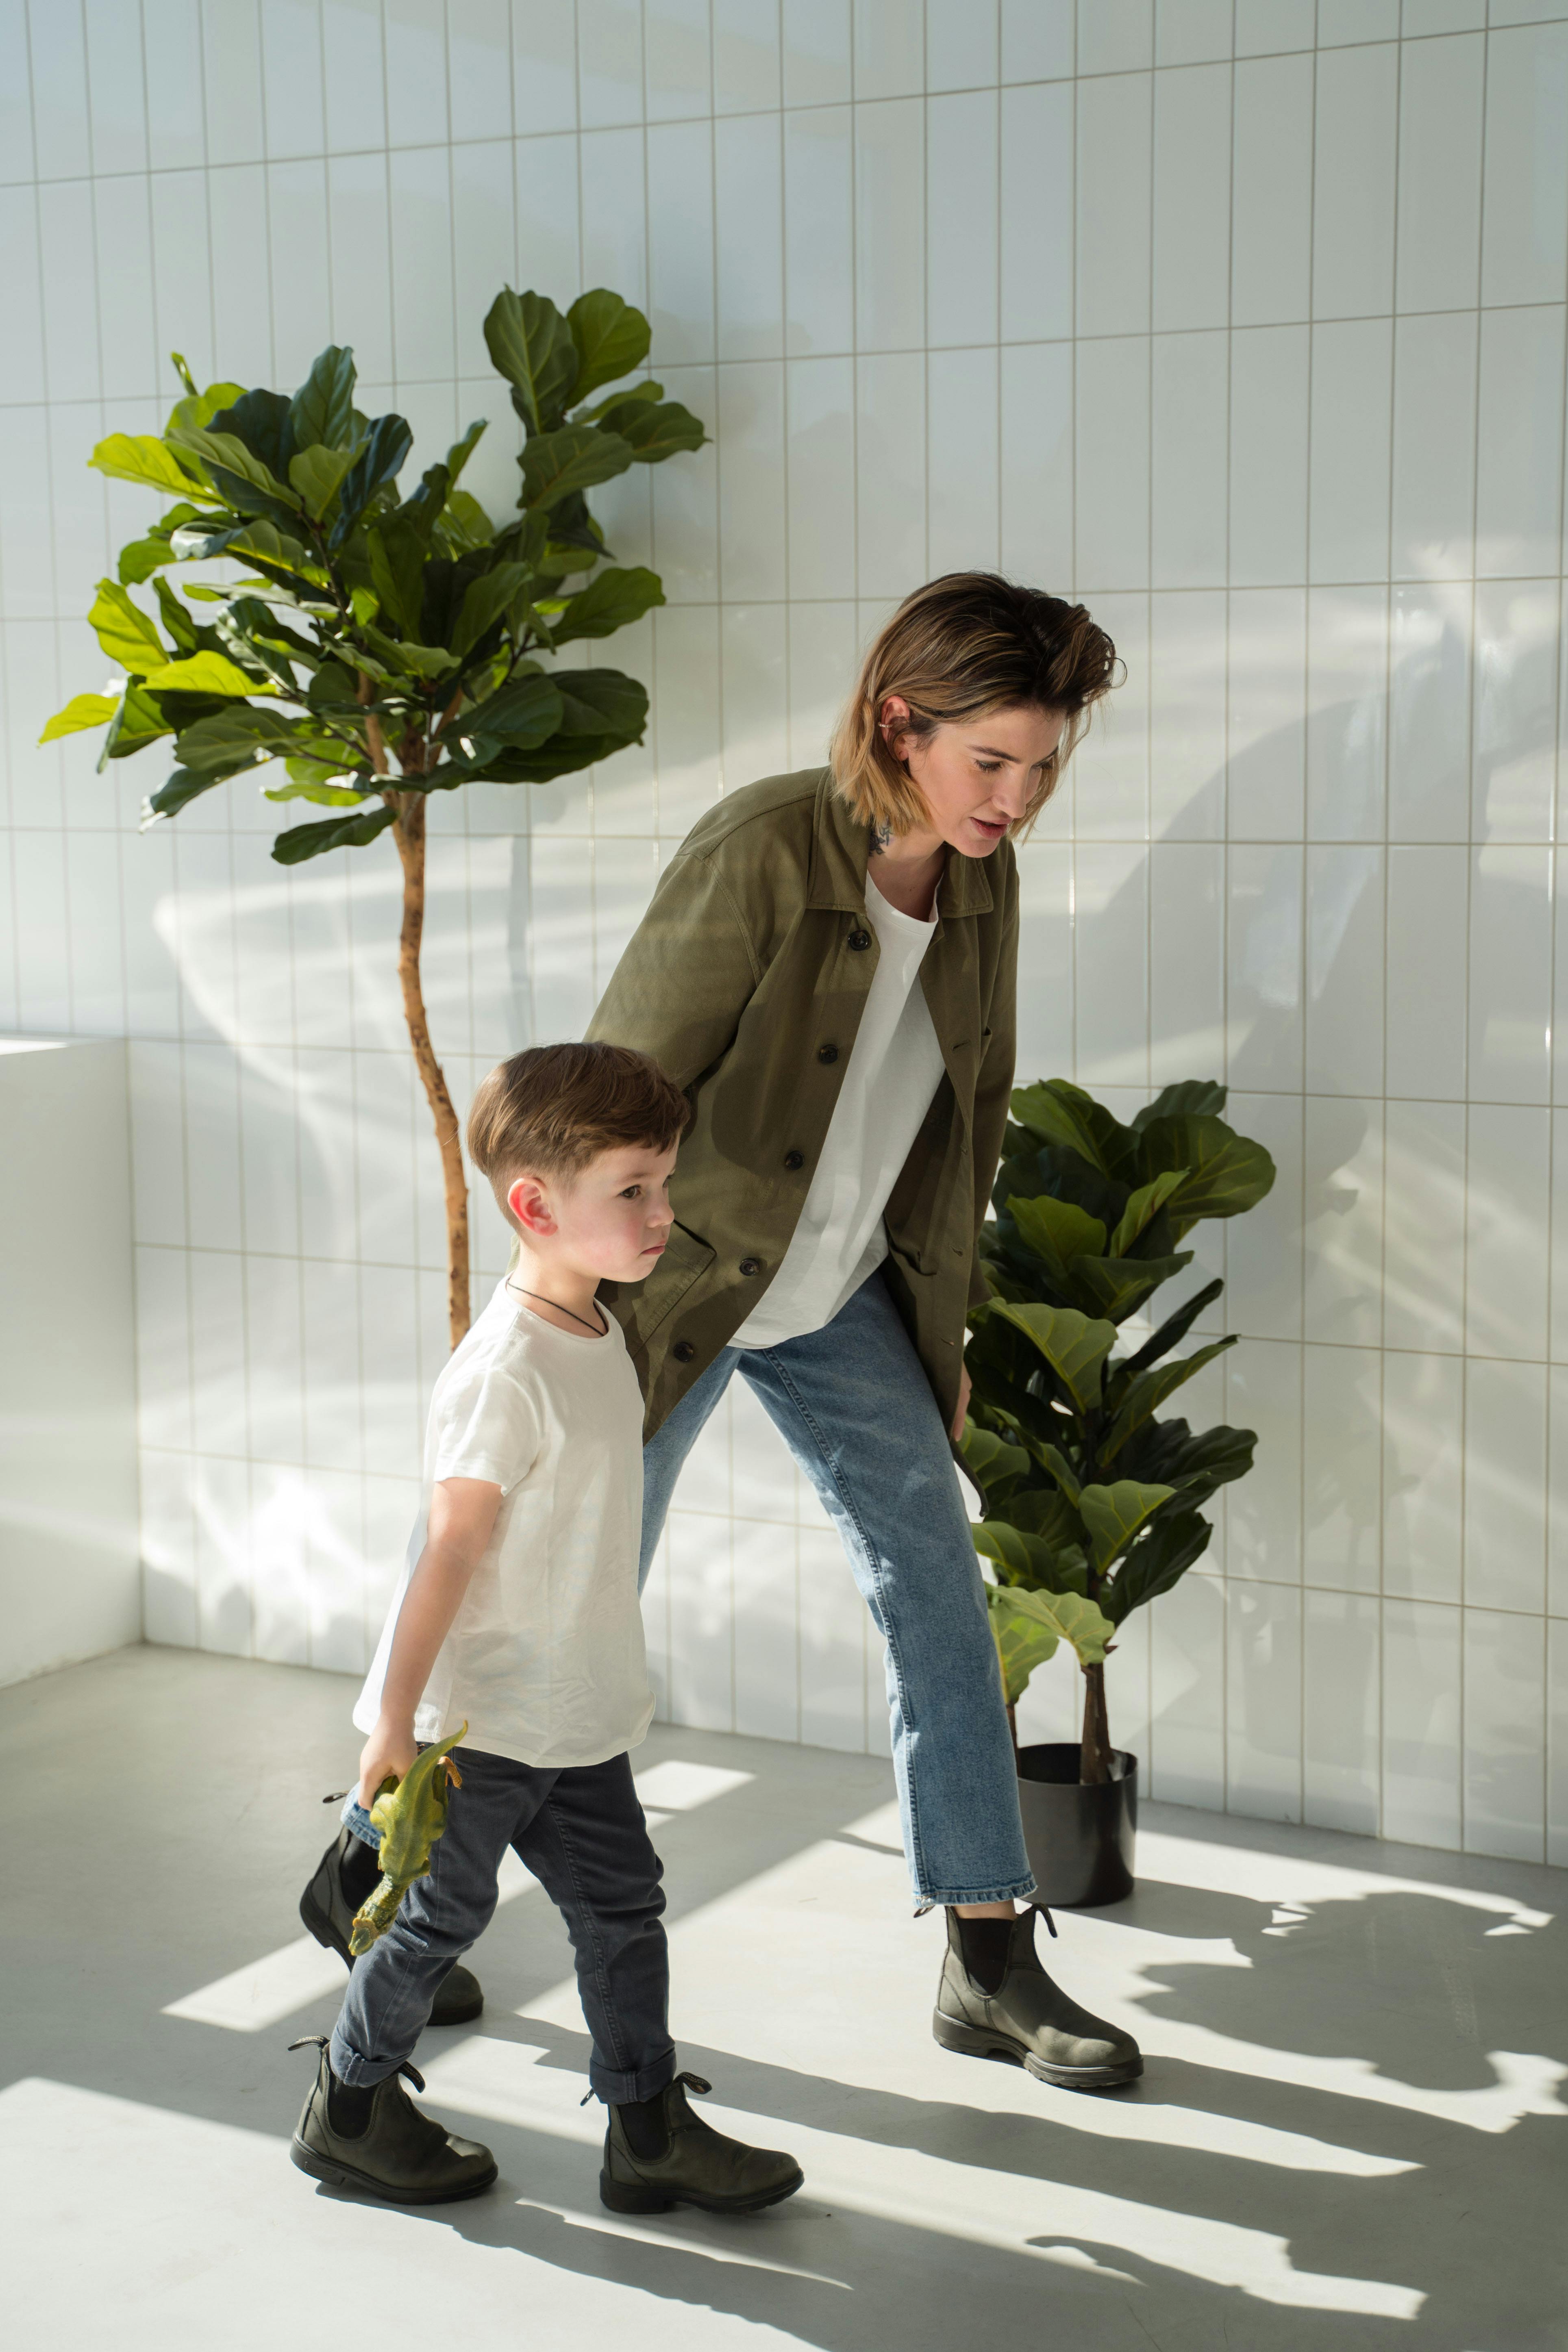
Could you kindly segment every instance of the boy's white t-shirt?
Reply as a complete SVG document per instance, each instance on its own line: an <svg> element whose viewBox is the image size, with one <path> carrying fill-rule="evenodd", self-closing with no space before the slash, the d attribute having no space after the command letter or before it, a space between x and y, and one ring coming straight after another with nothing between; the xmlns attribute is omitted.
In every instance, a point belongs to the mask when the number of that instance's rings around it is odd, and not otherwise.
<svg viewBox="0 0 1568 2352"><path fill-rule="evenodd" d="M461 1476L495 1482L503 1490L494 1529L433 1667L415 1717L415 1738L432 1742L468 1720L465 1745L531 1765L561 1768L601 1763L643 1740L653 1714L637 1591L642 1495L642 1396L619 1324L611 1317L603 1338L569 1333L538 1317L509 1294L504 1280L436 1381L426 1431L423 1496L401 1582L353 1717L361 1731L374 1729L401 1602L425 1543L431 1488L438 1479Z"/></svg>
<svg viewBox="0 0 1568 2352"><path fill-rule="evenodd" d="M740 1348L774 1346L826 1327L888 1254L884 1210L944 1072L941 1050L918 974L937 923L911 918L888 902L868 874L865 897L868 919L878 937L879 959L818 1164L788 1249L765 1295L730 1342Z"/></svg>

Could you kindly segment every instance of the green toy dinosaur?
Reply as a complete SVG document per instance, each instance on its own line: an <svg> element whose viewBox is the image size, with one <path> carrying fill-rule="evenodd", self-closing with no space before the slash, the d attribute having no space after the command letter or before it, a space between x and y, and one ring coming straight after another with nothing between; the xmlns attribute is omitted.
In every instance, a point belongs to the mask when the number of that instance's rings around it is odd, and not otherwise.
<svg viewBox="0 0 1568 2352"><path fill-rule="evenodd" d="M446 1829L449 1789L461 1786L461 1776L448 1751L459 1744L467 1732L467 1721L457 1731L422 1751L402 1780L389 1775L370 1807L371 1822L381 1833L380 1856L383 1876L353 1920L349 1949L355 1958L365 1952L391 1927L406 1887L429 1871L431 1848Z"/></svg>

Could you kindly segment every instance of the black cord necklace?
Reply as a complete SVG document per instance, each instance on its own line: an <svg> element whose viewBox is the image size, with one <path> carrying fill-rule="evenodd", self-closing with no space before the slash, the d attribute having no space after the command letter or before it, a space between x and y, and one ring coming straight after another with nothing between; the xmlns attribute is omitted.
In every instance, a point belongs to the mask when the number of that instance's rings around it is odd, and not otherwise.
<svg viewBox="0 0 1568 2352"><path fill-rule="evenodd" d="M507 1286L509 1291L552 1305L557 1311L564 1313L598 1337L605 1336L608 1322L594 1324L555 1301L510 1282Z"/></svg>

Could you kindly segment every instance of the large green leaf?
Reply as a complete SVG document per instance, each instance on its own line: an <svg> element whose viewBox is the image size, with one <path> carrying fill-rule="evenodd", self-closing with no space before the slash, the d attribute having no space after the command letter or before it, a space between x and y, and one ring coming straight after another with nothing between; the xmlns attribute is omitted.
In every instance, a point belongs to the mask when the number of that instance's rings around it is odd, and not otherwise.
<svg viewBox="0 0 1568 2352"><path fill-rule="evenodd" d="M1257 1440L1255 1433L1221 1424L1195 1435L1184 1420L1177 1419L1144 1423L1122 1450L1122 1475L1173 1486L1187 1504L1195 1507L1223 1485L1243 1475L1251 1468Z"/></svg>
<svg viewBox="0 0 1568 2352"><path fill-rule="evenodd" d="M596 574L583 590L563 603L559 611L544 608L553 642L558 646L575 639L604 637L639 619L647 611L667 602L658 574L644 567L607 567Z"/></svg>
<svg viewBox="0 0 1568 2352"><path fill-rule="evenodd" d="M1203 1217L1230 1217L1250 1209L1268 1193L1275 1180L1275 1165L1264 1146L1237 1134L1217 1117L1184 1115L1152 1119L1140 1137L1139 1167L1148 1178L1166 1169L1189 1171L1164 1205L1177 1236Z"/></svg>
<svg viewBox="0 0 1568 2352"><path fill-rule="evenodd" d="M420 641L426 548L418 520L401 509L374 518L366 527L365 540L372 582L393 635L409 642Z"/></svg>
<svg viewBox="0 0 1568 2352"><path fill-rule="evenodd" d="M1169 1515L1157 1522L1133 1546L1112 1578L1102 1589L1100 1605L1115 1624L1121 1624L1131 1611L1170 1589L1206 1549L1214 1529L1194 1509Z"/></svg>
<svg viewBox="0 0 1568 2352"><path fill-rule="evenodd" d="M1040 1485L1016 1486L1010 1492L1004 1491L990 1507L995 1517L1026 1534L1040 1538L1054 1557L1056 1564L1048 1581L1057 1589L1066 1577L1074 1590L1086 1590L1082 1573L1084 1533L1083 1523L1063 1492L1056 1485Z"/></svg>
<svg viewBox="0 0 1568 2352"><path fill-rule="evenodd" d="M1005 1689L1010 1682L1007 1643L1013 1641L1017 1666L1030 1658L1016 1691L1009 1690L1008 1704L1015 1704L1033 1668L1052 1654L1058 1642L1065 1639L1075 1651L1081 1667L1102 1664L1114 1637L1115 1626L1090 1600L1072 1593L1048 1593L988 1587L987 1601ZM1049 1639L1050 1649L1038 1646Z"/></svg>
<svg viewBox="0 0 1568 2352"><path fill-rule="evenodd" d="M245 392L239 399L215 415L208 429L214 437L237 439L275 484L285 484L295 446L292 422L292 403L288 396L265 387Z"/></svg>
<svg viewBox="0 0 1568 2352"><path fill-rule="evenodd" d="M971 1419L966 1422L960 1447L966 1469L982 1493L987 1495L1026 1473L1030 1457L1024 1448L1012 1444ZM90 720L82 720L83 725L95 723Z"/></svg>
<svg viewBox="0 0 1568 2352"><path fill-rule="evenodd" d="M289 462L289 484L301 497L307 513L314 520L321 519L356 458L355 449L334 449L316 444L298 452Z"/></svg>
<svg viewBox="0 0 1568 2352"><path fill-rule="evenodd" d="M639 681L613 668L602 667L577 669L563 667L551 674L563 700L562 733L570 735L600 736L623 740L635 740L647 721L647 692Z"/></svg>
<svg viewBox="0 0 1568 2352"><path fill-rule="evenodd" d="M1152 1333L1119 1370L1123 1374L1130 1373L1155 1361L1181 1340L1207 1307L1219 1296L1224 1287L1223 1278L1217 1277L1198 1291Z"/></svg>
<svg viewBox="0 0 1568 2352"><path fill-rule="evenodd" d="M971 1528L975 1549L997 1566L1009 1588L1085 1594L1087 1588L1086 1561L1081 1544L1073 1541L1058 1542L999 1518L988 1518Z"/></svg>
<svg viewBox="0 0 1568 2352"><path fill-rule="evenodd" d="M1106 1226L1069 1202L1043 1193L1033 1198L1009 1197L1005 1208L1024 1243L1046 1264L1057 1289L1068 1286L1072 1261L1086 1255L1099 1257L1106 1246Z"/></svg>
<svg viewBox="0 0 1568 2352"><path fill-rule="evenodd" d="M173 427L168 437L179 449L198 457L221 492L241 513L265 513L279 508L297 514L302 504L300 495L272 471L237 434L214 428ZM219 413L230 416L235 410Z"/></svg>
<svg viewBox="0 0 1568 2352"><path fill-rule="evenodd" d="M333 451L352 449L358 437L355 430L353 397L356 373L352 347L329 346L315 358L307 379L290 402L292 441L297 454L320 446Z"/></svg>
<svg viewBox="0 0 1568 2352"><path fill-rule="evenodd" d="M518 461L522 473L521 505L530 509L545 511L574 492L582 491L623 472L633 459L629 444L617 434L596 426L574 425L538 435L527 441Z"/></svg>
<svg viewBox="0 0 1568 2352"><path fill-rule="evenodd" d="M105 655L131 674L144 676L151 670L162 667L170 658L154 624L134 603L124 587L107 579L100 581L88 619Z"/></svg>
<svg viewBox="0 0 1568 2352"><path fill-rule="evenodd" d="M174 748L182 766L220 773L235 773L247 766L278 755L296 740L300 722L291 721L281 713L251 704L237 704L231 708L199 719L181 730Z"/></svg>
<svg viewBox="0 0 1568 2352"><path fill-rule="evenodd" d="M192 801L226 780L221 772L181 768L174 772L163 785L148 797L142 803L142 831L155 819L171 818Z"/></svg>
<svg viewBox="0 0 1568 2352"><path fill-rule="evenodd" d="M557 680L538 672L521 674L461 716L459 740L465 757L475 765L488 765L503 747L527 751L545 742L560 727L563 706Z"/></svg>
<svg viewBox="0 0 1568 2352"><path fill-rule="evenodd" d="M1081 1491L1079 1507L1092 1541L1092 1556L1096 1570L1102 1574L1134 1538L1150 1517L1170 1499L1174 1490L1170 1486L1122 1479L1110 1484L1086 1485Z"/></svg>
<svg viewBox="0 0 1568 2352"><path fill-rule="evenodd" d="M514 404L531 434L545 434L563 412L578 379L579 359L572 331L553 302L531 290L518 294L509 288L497 296L484 321L484 336L493 364L513 387Z"/></svg>
<svg viewBox="0 0 1568 2352"><path fill-rule="evenodd" d="M205 426L220 413L245 396L246 387L226 380L218 382L198 392L182 354L174 352L171 356L186 387L186 394L171 410L164 431L176 425Z"/></svg>
<svg viewBox="0 0 1568 2352"><path fill-rule="evenodd" d="M486 634L517 599L531 577L528 565L502 562L472 583L466 591L452 642L452 650L459 656L466 655Z"/></svg>
<svg viewBox="0 0 1568 2352"><path fill-rule="evenodd" d="M1127 1439L1153 1415L1166 1397L1187 1381L1221 1353L1237 1344L1235 1334L1204 1347L1191 1358L1138 1372L1127 1385L1101 1447L1101 1461L1109 1462L1121 1451Z"/></svg>
<svg viewBox="0 0 1568 2352"><path fill-rule="evenodd" d="M1227 1087L1219 1082L1196 1080L1175 1083L1166 1087L1152 1102L1143 1107L1131 1120L1134 1130L1142 1132L1154 1120L1169 1117L1194 1116L1218 1116L1223 1112L1227 1097Z"/></svg>
<svg viewBox="0 0 1568 2352"><path fill-rule="evenodd" d="M478 419L471 422L460 439L449 446L444 462L447 479L448 500L468 460L488 427L488 420Z"/></svg>
<svg viewBox="0 0 1568 2352"><path fill-rule="evenodd" d="M374 421L364 446L345 476L339 493L338 513L330 536L330 546L335 551L346 541L355 523L382 488L395 478L408 456L413 441L412 430L405 419L390 412Z"/></svg>
<svg viewBox="0 0 1568 2352"><path fill-rule="evenodd" d="M100 773L110 760L132 757L151 743L176 731L179 721L173 711L166 710L162 700L139 685L128 688L109 727L97 766ZM177 705L182 698L169 697L168 702Z"/></svg>
<svg viewBox="0 0 1568 2352"><path fill-rule="evenodd" d="M41 745L68 734L105 725L113 719L120 706L119 698L92 694L80 694L47 721L38 740Z"/></svg>
<svg viewBox="0 0 1568 2352"><path fill-rule="evenodd" d="M337 848L369 845L394 822L394 812L384 805L369 812L292 827L276 837L270 856L283 865L294 865Z"/></svg>
<svg viewBox="0 0 1568 2352"><path fill-rule="evenodd" d="M143 682L149 690L158 692L164 690L241 698L260 694L268 690L255 678L247 675L224 655L213 650L203 650L184 658L164 663L159 669L149 671Z"/></svg>
<svg viewBox="0 0 1568 2352"><path fill-rule="evenodd" d="M116 433L97 443L89 463L105 475L186 497L205 488L198 476L184 468L161 438L152 436L131 436Z"/></svg>
<svg viewBox="0 0 1568 2352"><path fill-rule="evenodd" d="M1140 1187L1133 1192L1111 1237L1105 1254L1113 1258L1122 1256L1154 1218L1188 1171L1182 1170L1168 1170L1163 1171L1150 1183Z"/></svg>
<svg viewBox="0 0 1568 2352"><path fill-rule="evenodd" d="M458 554L476 551L491 543L497 536L490 519L477 499L464 489L458 488L449 492L447 505L441 516L441 528L449 546Z"/></svg>
<svg viewBox="0 0 1568 2352"><path fill-rule="evenodd" d="M646 360L650 343L650 329L646 316L614 292L601 288L584 292L569 308L566 322L576 351L577 367L570 395L580 404L598 388L631 373Z"/></svg>
<svg viewBox="0 0 1568 2352"><path fill-rule="evenodd" d="M1011 1098L1012 1118L1043 1142L1072 1150L1104 1174L1117 1175L1131 1153L1137 1139L1085 1092L1064 1079L1053 1079L1016 1090Z"/></svg>
<svg viewBox="0 0 1568 2352"><path fill-rule="evenodd" d="M1191 1253L1181 1253L1166 1258L1153 1259L1082 1258L1072 1268L1073 1276L1091 1303L1112 1322L1121 1323L1135 1311L1159 1285L1191 1264Z"/></svg>
<svg viewBox="0 0 1568 2352"><path fill-rule="evenodd" d="M1113 1324L1089 1318L1071 1308L1054 1308L1036 1302L1016 1305L997 1301L987 1309L990 1318L1004 1319L1023 1332L1045 1358L1079 1411L1089 1411L1100 1403L1102 1365L1117 1338Z"/></svg>
<svg viewBox="0 0 1568 2352"><path fill-rule="evenodd" d="M637 462L658 463L678 453L693 451L704 445L707 436L700 421L679 402L650 403L634 398L614 403L601 413L599 429L624 439Z"/></svg>
<svg viewBox="0 0 1568 2352"><path fill-rule="evenodd" d="M1020 1608L1013 1595L987 1583L986 1593L988 1620L996 1651L1005 1705L1015 1706L1022 1696L1036 1668L1054 1656L1060 1638L1053 1626Z"/></svg>

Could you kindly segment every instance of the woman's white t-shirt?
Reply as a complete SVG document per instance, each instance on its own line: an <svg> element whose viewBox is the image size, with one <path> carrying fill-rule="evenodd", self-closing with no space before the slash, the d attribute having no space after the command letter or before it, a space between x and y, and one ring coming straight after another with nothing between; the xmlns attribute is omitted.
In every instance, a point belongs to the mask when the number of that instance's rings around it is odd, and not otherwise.
<svg viewBox="0 0 1568 2352"><path fill-rule="evenodd" d="M531 1765L559 1768L601 1763L643 1740L652 1717L637 1584L642 1495L642 1397L619 1325L612 1318L603 1338L565 1332L522 1307L502 1283L436 1381L426 1430L422 1506L410 1538L405 1571L353 1718L362 1731L374 1728L402 1599L425 1543L431 1487L447 1476L493 1481L502 1491L494 1529L429 1676L414 1723L416 1739L432 1742L468 1720L465 1745Z"/></svg>
<svg viewBox="0 0 1568 2352"><path fill-rule="evenodd" d="M888 1255L883 1212L943 1075L942 1058L918 972L937 926L935 919L922 922L892 907L867 876L866 915L878 938L879 958L822 1153L795 1233L769 1290L730 1343L738 1347L768 1347L823 1328Z"/></svg>

